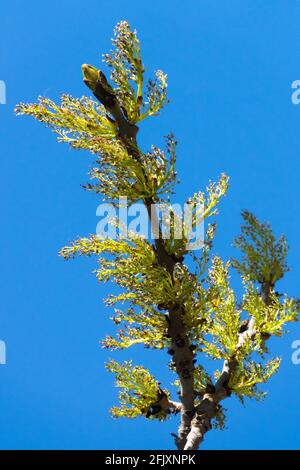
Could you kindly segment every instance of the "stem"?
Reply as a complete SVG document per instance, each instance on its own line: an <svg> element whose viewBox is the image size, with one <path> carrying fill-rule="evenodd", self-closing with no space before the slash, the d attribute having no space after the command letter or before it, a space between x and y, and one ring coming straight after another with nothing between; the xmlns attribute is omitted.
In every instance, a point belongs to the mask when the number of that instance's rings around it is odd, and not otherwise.
<svg viewBox="0 0 300 470"><path fill-rule="evenodd" d="M196 450L202 442L206 433L211 429L211 421L217 411L219 402L231 395L230 394L230 390L228 386L230 378L238 365L237 359L234 357L224 361L222 373L215 385L215 392L211 394L205 394L196 409L194 417L191 423L191 430L187 437L186 444L184 448L186 450ZM252 316L249 322L248 327L245 331L239 334L236 349L236 353L242 348L248 339L254 340L257 331L255 328L255 322ZM266 305L270 305L271 301L271 293L274 286L266 281L261 287L261 295Z"/></svg>
<svg viewBox="0 0 300 470"><path fill-rule="evenodd" d="M186 438L190 431L191 421L194 415L194 357L189 339L183 322L184 310L182 306L178 305L173 305L168 308L168 316L169 324L168 333L171 339L171 348L175 367L180 380L181 417L181 421L175 441L178 448L183 450L186 443ZM124 144L128 152L134 159L138 160L140 153L137 143L137 137L138 127L129 123L124 115L116 97L110 95L107 100L103 94L106 91L101 88L98 94L96 88L94 94L105 107L108 113L113 116L118 126L119 132L119 137ZM143 201L146 207L150 219L150 223L154 223L158 231L158 237L155 241L155 245L158 261L170 274L173 281L174 279L174 270L176 263L181 261L175 259L167 253L162 237L161 229L156 212L151 209L154 203L153 198L148 198Z"/></svg>

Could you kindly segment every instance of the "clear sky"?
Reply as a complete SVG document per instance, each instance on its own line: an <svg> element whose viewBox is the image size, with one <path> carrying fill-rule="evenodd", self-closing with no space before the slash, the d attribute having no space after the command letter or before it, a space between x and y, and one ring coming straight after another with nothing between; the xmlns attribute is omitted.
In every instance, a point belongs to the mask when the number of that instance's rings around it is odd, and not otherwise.
<svg viewBox="0 0 300 470"><path fill-rule="evenodd" d="M151 144L162 145L164 135L173 130L178 140L178 166L181 182L176 201L181 202L225 171L231 178L230 191L221 206L215 252L226 258L233 256L232 239L239 231L240 211L246 207L264 220L269 220L277 234L285 233L289 241L291 271L278 287L293 296L299 295L300 260L299 183L300 159L300 107L291 103L291 83L300 78L300 3L295 0L213 0L116 1L76 0L27 1L1 2L0 11L0 77L7 85L7 105L0 105L1 229L1 288L0 338L7 344L7 365L0 365L0 449L172 449L173 443L170 433L177 430L177 419L162 424L143 420L112 420L108 408L117 402L112 375L105 371L104 363L109 357L133 359L148 366L166 386L170 377L166 366L167 354L136 348L121 354L110 353L99 348L99 339L115 330L109 318L112 312L105 308L101 300L109 291L109 285L98 285L92 273L96 260L86 259L65 262L57 256L59 249L73 239L95 232L97 197L82 190L92 160L88 154L73 151L55 141L55 135L30 118L13 116L15 103L33 101L41 94L56 100L63 91L78 97L88 92L82 81L80 65L85 62L100 65L101 53L109 51L113 27L119 20L126 19L139 31L147 74L160 67L168 74L171 103L160 116L142 124L139 137L145 148ZM233 398L224 403L228 411L227 430L209 432L203 445L204 449L299 449L300 391L300 365L293 365L291 343L300 338L299 324L292 324L289 334L270 343L272 350L283 357L281 369L266 387L271 390L265 403L247 402L245 409Z"/></svg>

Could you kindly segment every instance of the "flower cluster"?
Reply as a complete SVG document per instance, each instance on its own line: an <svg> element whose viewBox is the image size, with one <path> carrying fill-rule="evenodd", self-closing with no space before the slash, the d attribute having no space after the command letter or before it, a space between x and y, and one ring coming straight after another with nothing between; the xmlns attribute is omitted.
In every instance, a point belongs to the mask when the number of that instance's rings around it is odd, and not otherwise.
<svg viewBox="0 0 300 470"><path fill-rule="evenodd" d="M116 87L114 91L127 116L130 123L135 124L149 116L158 114L160 110L167 102L167 76L161 71L157 71L154 80L149 80L146 86L146 101L143 96L144 68L141 58L140 51L140 44L135 31L131 31L130 27L127 21L120 21L115 28L113 41L114 49L109 53L104 55L104 61L111 69L111 80L115 83Z"/></svg>

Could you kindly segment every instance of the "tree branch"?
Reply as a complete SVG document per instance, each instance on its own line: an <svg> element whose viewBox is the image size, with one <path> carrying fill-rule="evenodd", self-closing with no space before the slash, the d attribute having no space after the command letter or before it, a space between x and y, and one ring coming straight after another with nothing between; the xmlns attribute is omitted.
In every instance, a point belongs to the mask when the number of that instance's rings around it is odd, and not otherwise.
<svg viewBox="0 0 300 470"><path fill-rule="evenodd" d="M168 332L171 339L171 347L175 368L180 380L181 416L181 421L175 441L178 448L183 449L185 445L187 436L190 431L191 421L194 415L194 357L188 337L186 333L183 320L184 312L183 308L179 305L172 305L168 310L169 325ZM113 91L109 90L107 86L107 80L101 71L93 91L94 95L104 106L107 112L114 118L118 128L119 136L126 148L128 152L133 158L138 159L140 152L137 143L137 139L138 127L129 123ZM167 269L172 278L176 262L181 262L181 260L177 260L167 253L161 234L161 230L159 222L156 218L154 221L159 230L159 235L155 242L158 262ZM151 210L154 203L153 198L148 198L144 200L151 223L156 216L155 211Z"/></svg>
<svg viewBox="0 0 300 470"><path fill-rule="evenodd" d="M238 365L237 358L233 357L228 360L224 360L222 372L215 385L215 391L216 392L204 395L200 403L196 408L195 415L191 423L191 430L187 437L186 441L185 450L196 450L204 439L204 435L211 429L211 419L215 416L218 409L218 404L227 397L230 396L231 392L228 386L231 377ZM238 338L236 352L243 347L248 339L254 339L257 333L255 326L255 322L252 316L249 322L246 330L238 334ZM273 287L270 283L263 283L261 289L261 295L266 305L270 305L271 301L271 294Z"/></svg>

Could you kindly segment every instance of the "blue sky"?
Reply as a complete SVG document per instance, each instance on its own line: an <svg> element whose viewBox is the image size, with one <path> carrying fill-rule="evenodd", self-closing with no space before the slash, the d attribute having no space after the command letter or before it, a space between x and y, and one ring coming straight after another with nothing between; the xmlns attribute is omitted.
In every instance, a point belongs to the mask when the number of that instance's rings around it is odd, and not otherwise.
<svg viewBox="0 0 300 470"><path fill-rule="evenodd" d="M145 449L174 448L170 432L176 431L177 419L161 424L142 420L113 420L108 413L109 407L116 403L116 392L111 375L104 370L104 362L110 357L133 358L149 367L166 386L169 379L166 364L166 354L136 348L119 355L99 349L99 340L114 329L108 317L112 314L101 302L111 287L99 285L93 275L95 260L82 259L67 263L57 256L59 249L77 236L93 233L98 220L95 213L99 200L81 189L92 160L87 154L73 151L55 141L54 135L32 119L15 117L13 111L15 103L33 101L41 94L56 100L63 91L78 97L88 92L81 81L81 63L100 65L101 53L109 51L113 25L125 18L139 31L147 74L160 67L168 74L171 103L160 116L142 124L139 135L140 142L146 147L153 143L161 146L165 134L172 130L178 139L178 169L181 181L176 201L182 201L225 171L231 178L230 191L221 206L215 252L225 258L233 256L232 239L239 231L240 211L246 207L262 219L271 221L276 234L286 233L290 247L289 262L292 269L278 287L293 296L299 295L300 257L299 195L300 107L291 103L291 83L299 78L300 6L297 0L191 1L166 0L162 2L70 0L15 2L1 3L1 42L0 77L7 85L7 105L0 105L1 199L2 226L0 246L2 271L1 290L0 338L7 344L7 364L0 367L0 449ZM209 432L203 445L204 449L299 449L299 420L300 366L291 364L292 342L300 338L299 324L293 324L288 335L270 343L273 352L283 357L281 369L268 385L269 395L264 403L247 402L245 409L233 398L224 404L228 411L227 430Z"/></svg>

